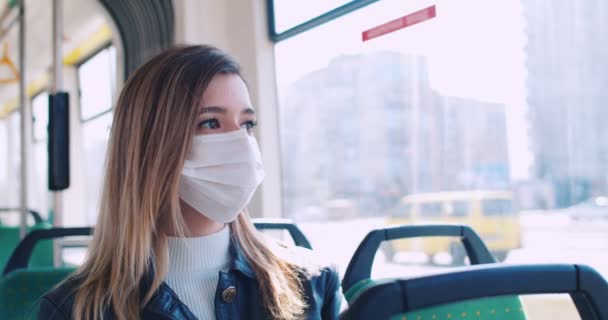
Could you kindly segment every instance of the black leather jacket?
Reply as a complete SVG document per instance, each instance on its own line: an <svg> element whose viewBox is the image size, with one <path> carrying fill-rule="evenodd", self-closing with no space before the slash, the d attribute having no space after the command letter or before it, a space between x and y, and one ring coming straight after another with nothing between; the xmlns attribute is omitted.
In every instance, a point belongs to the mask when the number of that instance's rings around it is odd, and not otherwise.
<svg viewBox="0 0 608 320"><path fill-rule="evenodd" d="M215 311L217 319L246 319L257 320L268 319L262 306L258 285L254 273L241 250L233 242L231 249L233 260L230 270L226 272L221 272L215 296ZM335 269L331 267L317 267L315 271L302 272L303 285L308 307L304 319L338 319L342 297L340 293L339 276ZM163 282L150 301L143 309L141 313L142 319L149 320L171 319L176 320L192 320L197 319L171 288ZM79 280L72 280L46 294L41 299L38 319L49 320L63 320L72 319L72 310L74 301L73 290L79 286ZM288 258L298 265L314 265L310 262L311 251L300 248L289 248L282 246ZM146 293L149 282L152 278L149 274L142 283L142 291ZM115 319L111 313L106 313L105 319Z"/></svg>

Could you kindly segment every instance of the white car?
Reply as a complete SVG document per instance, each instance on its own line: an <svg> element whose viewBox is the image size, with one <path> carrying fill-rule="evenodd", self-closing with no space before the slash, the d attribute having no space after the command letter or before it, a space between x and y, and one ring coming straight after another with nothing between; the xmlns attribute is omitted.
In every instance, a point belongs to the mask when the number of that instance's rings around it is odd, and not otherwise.
<svg viewBox="0 0 608 320"><path fill-rule="evenodd" d="M604 219L608 220L608 197L604 196L600 196L598 197L594 197L566 209L567 214L574 220L593 220Z"/></svg>

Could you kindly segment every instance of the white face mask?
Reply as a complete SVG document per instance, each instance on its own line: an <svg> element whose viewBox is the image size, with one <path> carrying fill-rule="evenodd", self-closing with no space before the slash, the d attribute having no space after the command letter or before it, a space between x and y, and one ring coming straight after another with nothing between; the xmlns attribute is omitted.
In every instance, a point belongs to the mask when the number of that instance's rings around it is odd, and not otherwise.
<svg viewBox="0 0 608 320"><path fill-rule="evenodd" d="M264 174L259 147L255 138L249 135L245 129L226 133L194 136L191 148L186 158L179 185L179 196L182 200L202 214L217 222L226 223L233 221L249 202L254 193L264 178Z"/></svg>

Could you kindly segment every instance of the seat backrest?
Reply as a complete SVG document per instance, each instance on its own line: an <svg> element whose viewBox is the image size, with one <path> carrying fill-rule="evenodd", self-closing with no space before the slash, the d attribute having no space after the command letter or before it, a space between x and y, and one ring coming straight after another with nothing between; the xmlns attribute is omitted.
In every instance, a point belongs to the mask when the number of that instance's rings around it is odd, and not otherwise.
<svg viewBox="0 0 608 320"><path fill-rule="evenodd" d="M4 267L9 259L14 250L20 242L20 228L17 226L12 226L0 225L0 266ZM52 241L45 241L40 242L32 254L32 256L29 262L31 266L52 266L53 260L53 251ZM47 229L51 227L51 225L47 223L41 222L29 227L28 226L28 231L43 229Z"/></svg>
<svg viewBox="0 0 608 320"><path fill-rule="evenodd" d="M11 320L36 319L38 307L38 299L46 292L68 277L75 269L70 268L37 267L30 269L22 269L12 272L0 280L0 311L1 319L6 320Z"/></svg>
<svg viewBox="0 0 608 320"><path fill-rule="evenodd" d="M47 250L37 244L52 243L52 238L61 238L71 236L84 236L92 234L92 228L66 228L38 229L31 232L17 245L6 265L3 272L3 276L0 280L0 311L1 319L34 319L37 311L37 302L42 295L68 277L76 269L69 267L56 268L50 267L31 267L31 259L35 258L36 250Z"/></svg>
<svg viewBox="0 0 608 320"><path fill-rule="evenodd" d="M376 319L464 319L468 318L491 319L524 319L523 309L516 295L535 294L569 294L573 301L582 320L608 320L608 283L594 270L586 266L576 265L508 265L492 264L483 266L473 266L453 272L407 279L397 279L378 284L367 289L358 296L341 316L341 320Z"/></svg>
<svg viewBox="0 0 608 320"><path fill-rule="evenodd" d="M92 234L94 228L86 227L81 227L77 228L59 228L39 229L31 231L16 247L8 260L4 269L2 275L6 276L12 272L21 269L26 269L30 264L30 262L37 250L44 250L44 246L42 249L38 248L40 243L47 241L51 241L51 239L75 236L87 236Z"/></svg>
<svg viewBox="0 0 608 320"><path fill-rule="evenodd" d="M0 223L0 266L4 267L14 249L20 241L20 227L18 226L4 225ZM40 245L33 254L30 264L33 266L48 266L52 265L52 243L47 241L40 244ZM27 212L33 219L33 224L26 229L29 231L40 229L51 228L50 224L45 222L37 211L29 209ZM0 207L0 214L19 214L21 210L17 208Z"/></svg>
<svg viewBox="0 0 608 320"><path fill-rule="evenodd" d="M261 219L259 218L252 221L257 230L284 230L288 231L294 242L296 246L303 247L309 249L313 249L309 241L304 234L291 220L283 219Z"/></svg>
<svg viewBox="0 0 608 320"><path fill-rule="evenodd" d="M413 226L400 226L387 228L377 229L370 232L359 245L350 261L342 282L342 288L345 298L349 303L355 299L358 295L369 287L375 285L378 281L370 279L374 258L382 242L386 241L418 237L431 237L442 236L459 237L470 259L472 265L493 263L496 261L477 233L467 226L459 225L415 225Z"/></svg>

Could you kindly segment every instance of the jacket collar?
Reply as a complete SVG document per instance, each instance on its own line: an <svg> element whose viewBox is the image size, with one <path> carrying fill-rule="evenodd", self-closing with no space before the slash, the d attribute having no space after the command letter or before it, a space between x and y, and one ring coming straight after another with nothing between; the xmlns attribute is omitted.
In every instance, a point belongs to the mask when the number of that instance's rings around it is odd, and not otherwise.
<svg viewBox="0 0 608 320"><path fill-rule="evenodd" d="M254 280L255 274L243 251L236 241L235 242L232 238L229 249L232 257L232 262L230 268L231 272L236 271ZM153 295L151 301L147 304L146 308L153 312L165 312L166 302L166 297L169 296L179 300L177 296L166 283L162 282L161 285ZM149 290L153 281L155 274L154 258L152 258L149 263L147 272L144 275L140 283L140 294L142 298Z"/></svg>
<svg viewBox="0 0 608 320"><path fill-rule="evenodd" d="M238 242L231 238L230 246L229 248L232 259L230 271L237 271L246 276L250 278L255 278L255 274L251 266ZM155 274L154 258L152 258L149 263L147 272L144 275L140 284L140 293L143 295L148 292L152 284Z"/></svg>
<svg viewBox="0 0 608 320"><path fill-rule="evenodd" d="M230 271L238 271L243 274L251 278L255 278L255 274L251 266L238 242L231 238L230 248L230 252L232 257L232 262L231 266Z"/></svg>

